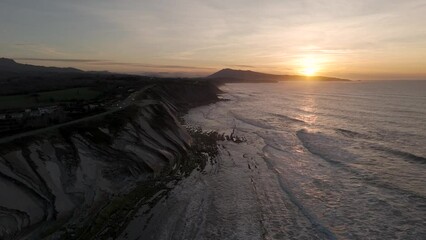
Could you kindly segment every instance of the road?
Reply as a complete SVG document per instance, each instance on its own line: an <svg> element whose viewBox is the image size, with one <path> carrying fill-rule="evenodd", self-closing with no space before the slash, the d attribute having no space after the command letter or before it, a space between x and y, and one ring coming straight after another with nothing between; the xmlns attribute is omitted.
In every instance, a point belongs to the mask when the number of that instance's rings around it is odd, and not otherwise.
<svg viewBox="0 0 426 240"><path fill-rule="evenodd" d="M141 94L155 85L150 85L143 88L142 89L131 94L125 99L118 103L114 104L108 111L104 112L94 115L86 117L55 125L39 129L29 131L1 138L0 139L0 144L6 143L12 141L25 137L36 135L40 134L44 132L54 130L62 127L69 126L75 124L100 118L113 113L131 105L136 103L136 97ZM137 104L142 107L147 105L158 104L158 101L152 100L147 100L141 103Z"/></svg>

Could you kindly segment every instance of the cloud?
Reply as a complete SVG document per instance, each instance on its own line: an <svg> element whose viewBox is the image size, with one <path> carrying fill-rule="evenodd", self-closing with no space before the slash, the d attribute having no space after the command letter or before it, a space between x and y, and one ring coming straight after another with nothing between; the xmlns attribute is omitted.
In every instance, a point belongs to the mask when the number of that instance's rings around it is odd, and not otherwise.
<svg viewBox="0 0 426 240"><path fill-rule="evenodd" d="M30 52L34 54L48 56L57 57L66 56L70 54L59 50L56 48L42 44L24 43L18 43L13 45L13 47L22 51L26 52Z"/></svg>
<svg viewBox="0 0 426 240"><path fill-rule="evenodd" d="M74 59L52 58L14 58L15 60L28 61L52 62L73 63L83 63L91 65L108 66L115 66L134 67L147 68L170 69L177 69L198 70L211 70L215 68L203 67L190 66L176 65L170 65L150 64L138 63L120 62L98 59Z"/></svg>
<svg viewBox="0 0 426 240"><path fill-rule="evenodd" d="M286 73L293 73L300 69L300 59L311 56L322 60L323 70L330 73L348 71L371 71L369 67L385 70L392 64L399 72L416 71L424 67L426 55L426 33L424 29L426 4L424 0L368 0L358 1L336 0L271 0L267 1L247 0L221 1L217 0L147 1L123 0L84 1L46 0L41 3L30 0L6 0L0 11L1 30L0 55L23 57L23 61L51 62L57 65L72 65L85 69L105 69L113 71L131 72L135 71L204 72L223 67L243 68Z"/></svg>
<svg viewBox="0 0 426 240"><path fill-rule="evenodd" d="M33 61L37 61L54 62L65 62L82 63L100 63L105 62L104 60L88 59L67 59L49 58L15 58L15 60Z"/></svg>
<svg viewBox="0 0 426 240"><path fill-rule="evenodd" d="M230 67L235 67L250 68L257 68L255 66L249 65L233 65Z"/></svg>
<svg viewBox="0 0 426 240"><path fill-rule="evenodd" d="M137 67L150 68L173 69L185 69L204 70L209 70L213 68L203 67L188 66L174 65L158 65L154 64L134 63L121 62L107 61L101 61L99 62L92 62L92 64L110 66L118 66Z"/></svg>

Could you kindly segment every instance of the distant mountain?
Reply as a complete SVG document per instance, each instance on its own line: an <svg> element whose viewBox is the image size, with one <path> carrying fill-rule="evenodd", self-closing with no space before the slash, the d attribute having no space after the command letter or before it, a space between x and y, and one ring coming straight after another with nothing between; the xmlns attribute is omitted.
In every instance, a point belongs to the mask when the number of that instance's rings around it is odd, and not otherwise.
<svg viewBox="0 0 426 240"><path fill-rule="evenodd" d="M18 63L16 62L12 59L4 58L0 58L0 74L19 74L26 75L30 74L51 73L84 73L84 71L74 68L68 68L48 67L31 65Z"/></svg>
<svg viewBox="0 0 426 240"><path fill-rule="evenodd" d="M41 91L48 91L67 88L78 87L92 87L100 84L99 82L115 78L129 80L131 76L120 74L111 73L104 71L85 71L74 68L70 68L48 67L31 65L18 63L12 59L0 58L0 95L26 94Z"/></svg>
<svg viewBox="0 0 426 240"><path fill-rule="evenodd" d="M300 80L304 80L308 79L324 81L350 81L346 79L335 78L331 77L317 76L308 77L299 75L279 75L271 74L256 72L248 70L237 70L226 68L228 69L223 69L211 75L207 76L207 78L213 80L223 82L276 82L281 81Z"/></svg>

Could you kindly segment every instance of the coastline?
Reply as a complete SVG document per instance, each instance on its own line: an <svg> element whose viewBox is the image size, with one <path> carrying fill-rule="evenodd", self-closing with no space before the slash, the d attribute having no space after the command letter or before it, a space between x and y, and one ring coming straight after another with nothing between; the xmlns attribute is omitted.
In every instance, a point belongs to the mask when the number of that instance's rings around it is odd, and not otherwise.
<svg viewBox="0 0 426 240"><path fill-rule="evenodd" d="M287 84L244 85L232 84L221 87L224 91L221 97L229 100L190 110L185 119L193 126L202 126L204 130L240 136L245 142L219 141L219 156L215 164L203 174L171 193L171 197L160 206L167 206L172 219L157 225L162 229L151 234L159 239L173 239L173 233L182 238L219 239L340 239L363 238L416 239L424 235L424 184L424 172L422 148L412 147L414 151L402 153L399 146L386 149L364 149L365 144L372 145L368 139L379 137L376 144L393 144L389 139L382 139L382 135L374 135L375 128L368 128L373 132L365 132L365 121L363 117L358 118L351 114L335 115L344 110L346 105L338 103L331 105L328 98L342 99L329 93L344 91L347 101L356 106L355 110L366 110L358 95L351 95L364 86L354 83L341 88L339 83L325 83L314 88ZM414 178L395 177L401 170ZM404 130L400 136L409 141ZM382 116L368 119L380 121ZM386 136L391 137L396 133L392 131ZM371 105L382 110L382 105ZM376 110L383 114L393 112ZM360 127L352 126L357 120ZM417 129L417 125L412 123L413 129ZM418 140L424 139L420 134ZM419 120L422 115L416 115Z"/></svg>
<svg viewBox="0 0 426 240"><path fill-rule="evenodd" d="M262 239L264 232L261 225L261 213L257 210L249 210L254 207L258 208L259 204L253 192L255 188L251 174L257 167L257 163L245 157L234 159L241 152L249 152L250 146L238 137L231 134L218 134L214 141L217 148L217 153L213 158L209 157L208 161L179 182L171 189L167 196L161 199L150 209L142 208L118 239L254 239ZM199 140L196 145L203 144Z"/></svg>
<svg viewBox="0 0 426 240"><path fill-rule="evenodd" d="M181 189L185 191L193 188L197 184L195 179L202 179L206 173L217 169L218 159L222 153L220 149L219 143L225 141L241 142L243 140L233 135L220 134L215 131L204 131L201 127L185 123L185 117L189 111L222 101L217 96L218 90L210 87L203 95L199 95L200 91L195 95L187 94L190 100L175 97L182 95L180 91L176 91L176 85L172 84L168 86L161 85L153 91L151 97L162 99L162 101L175 107L176 113L175 113L191 138L191 142L183 154L183 161L176 165L169 171L163 173L148 181L144 181L135 184L135 186L130 192L118 197L108 204L113 206L122 205L132 206L131 208L122 219L112 219L106 221L102 220L102 225L98 228L93 226L89 228L96 231L87 232L79 236L85 238L114 236L114 239L144 239L148 236L152 239L161 239L160 235L166 234L158 231L160 223L162 227L167 227L167 224L158 222L167 221L179 216L179 214L170 214L170 209L163 207L171 204L169 202L173 195ZM102 212L109 212L108 207L104 207L103 211L97 214L103 219L109 218L102 215ZM129 203L127 199L137 199L137 202ZM113 228L103 226L113 226L117 221L121 223ZM181 206L174 210L178 210L186 209L186 207ZM191 231L195 231L197 227L194 225ZM179 217L175 221L183 221ZM204 191L205 189L198 188L199 191ZM194 195L188 195L191 199ZM96 219L92 222L98 222ZM143 225L143 231L140 230ZM156 215L156 219L152 218Z"/></svg>
<svg viewBox="0 0 426 240"><path fill-rule="evenodd" d="M221 107L225 104L234 104L224 101L191 109L185 117L185 121L192 127L202 127L204 131L211 131L220 133L221 138L217 139L218 153L216 157L207 162L204 168L192 172L188 177L177 183L167 196L159 200L150 210L143 207L118 239L269 239L298 239L303 238L334 239L335 237L321 226L316 220L308 217L309 213L301 211L300 207L290 194L282 195L283 189L289 191L286 183L278 181L278 176L265 156L255 146L265 144L261 138L254 138L241 131L232 122L228 125L219 125L209 116L210 112Z"/></svg>
<svg viewBox="0 0 426 240"><path fill-rule="evenodd" d="M102 236L118 236L141 205L147 203L151 206L155 200L167 194L174 184L189 175L192 170L197 168L201 169L207 158L205 154L215 154L216 141L211 141L218 137L213 133L204 133L193 129L189 131L196 140L195 148L191 146L191 140L187 132L179 122L179 118L191 107L217 101L216 89L207 83L200 83L190 81L179 83L161 83L136 98L136 103L94 120L90 119L43 132L10 142L6 142L1 145L2 166L0 183L11 195L0 197L0 205L9 225L0 231L0 237L7 239L26 238L98 238ZM13 219L24 218L19 225ZM18 215L12 209L17 209L24 214ZM183 91L185 97L178 98Z"/></svg>
<svg viewBox="0 0 426 240"><path fill-rule="evenodd" d="M95 182L86 182L81 178L76 182L90 185L86 202L92 201L90 206L72 214L81 216L70 222L62 217L52 220L36 236L76 238L156 239L331 239L370 236L373 232L357 231L361 227L369 229L388 228L393 231L373 233L390 237L398 234L410 237L422 235L421 221L409 226L410 232L399 232L397 221L411 219L406 216L416 216L421 219L422 198L421 164L409 172L419 176L417 192L405 188L410 186L397 183L389 185L393 179L386 179L386 175L370 180L370 169L354 168L351 163L363 161L362 153L346 147L350 144L365 139L366 133L344 125L346 118L337 126L311 124L317 114L323 118L335 115L321 115L313 109L303 108L312 101L299 102L301 95L281 94L284 87L298 87L292 84L279 85L232 84L221 86L222 91L198 91L204 89L197 83L186 87L174 84L167 86L161 85L140 97L139 101L158 102L153 106L144 106L139 113L114 114L106 121L114 123L113 132L107 123L98 122L73 129L80 135L75 137L72 131L65 135L70 136L74 147L60 146L74 155L86 155L74 163L79 169L92 169L86 176L96 175ZM52 152L57 151L57 145L39 147L41 139L28 140L34 142L31 148L24 149L26 161L35 163L44 176L56 177L49 164L61 162L54 159ZM109 191L102 173L104 165L119 169L121 160L137 175L146 177L137 179L125 174L127 181L118 187L118 191ZM404 164L418 164L418 157L378 148L381 155L385 153ZM106 147L120 151L109 156L90 155L91 151L111 153ZM415 205L408 214L402 211L407 198ZM366 211L358 211L358 206L368 209L374 222L364 218ZM188 99L176 98L181 90L188 91ZM38 149L49 156L40 161L36 155ZM63 198L69 194L65 185L63 194L59 195L55 189L51 193ZM297 109L290 106L282 107L283 102L293 102ZM125 157L138 155L136 164ZM93 162L99 162L102 166L87 166ZM146 147L152 144L156 146L145 153ZM46 177L47 187L53 184ZM327 83L326 89L330 89L331 83ZM313 99L309 93L305 99ZM149 164L144 168L139 168L143 164ZM366 159L368 166L374 166ZM250 109L263 109L256 112Z"/></svg>
<svg viewBox="0 0 426 240"><path fill-rule="evenodd" d="M195 112L201 112L224 101L211 101L211 103L190 108L183 117L184 124L194 141L192 147L189 151L195 161L189 161L190 165L195 163L197 167L189 167L183 178L167 183L167 192L160 191L147 202L142 205L118 239L254 239L263 239L265 232L261 225L262 217L260 211L259 200L254 192L256 187L252 177L259 165L254 159L247 156L239 156L242 152L256 155L244 137L238 136L234 129L230 131L216 131L194 122L190 115ZM257 206L255 211L250 210L253 206ZM234 204L228 204L229 200Z"/></svg>

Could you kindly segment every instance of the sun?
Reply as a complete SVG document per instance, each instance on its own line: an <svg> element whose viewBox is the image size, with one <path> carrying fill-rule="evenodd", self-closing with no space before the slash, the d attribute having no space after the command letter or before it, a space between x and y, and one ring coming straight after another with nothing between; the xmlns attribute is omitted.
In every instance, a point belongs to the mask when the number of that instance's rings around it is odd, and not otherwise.
<svg viewBox="0 0 426 240"><path fill-rule="evenodd" d="M309 67L305 67L302 71L302 74L306 76L315 76L316 72L317 74L318 69L316 67L312 66L307 66Z"/></svg>
<svg viewBox="0 0 426 240"><path fill-rule="evenodd" d="M320 63L318 58L311 56L307 56L309 57L302 58L300 62L300 73L304 75L305 76L315 76L318 72L320 69Z"/></svg>

